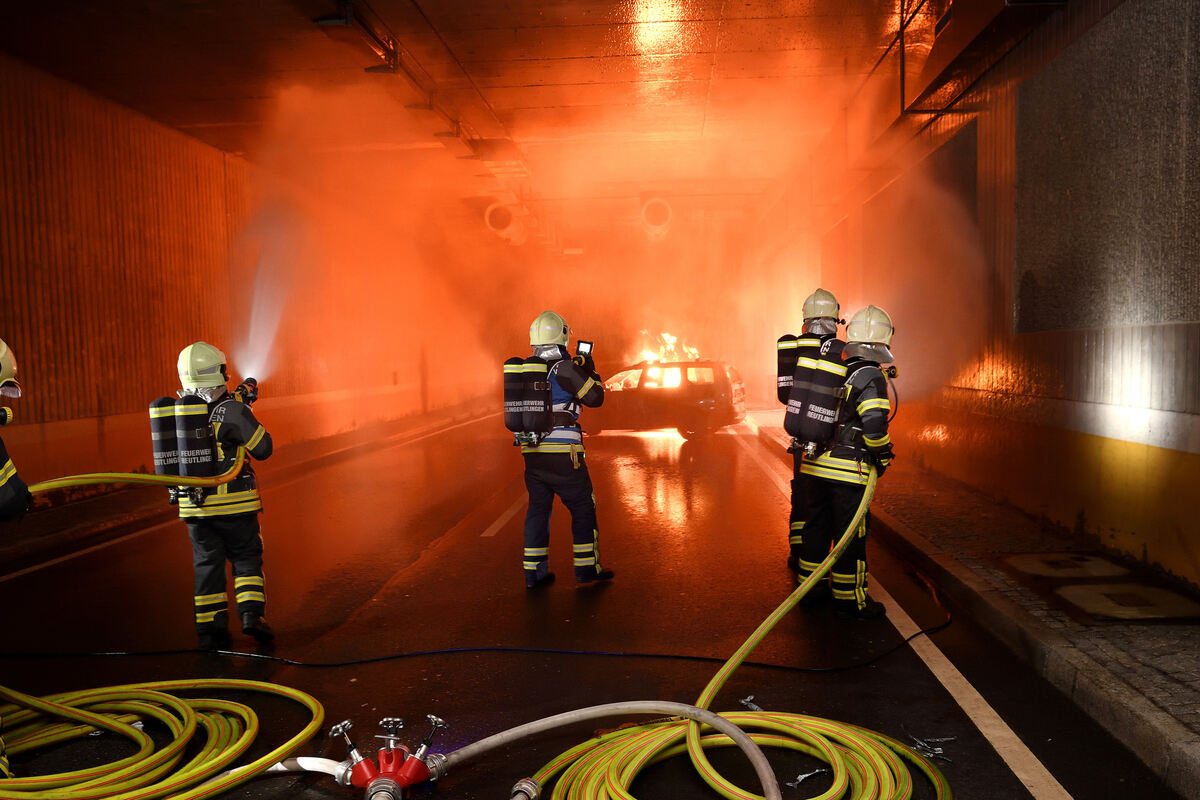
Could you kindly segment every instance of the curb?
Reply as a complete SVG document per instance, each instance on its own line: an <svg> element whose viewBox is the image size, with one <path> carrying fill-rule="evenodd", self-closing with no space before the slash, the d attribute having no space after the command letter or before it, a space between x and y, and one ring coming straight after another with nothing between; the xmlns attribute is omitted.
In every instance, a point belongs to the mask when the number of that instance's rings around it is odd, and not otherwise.
<svg viewBox="0 0 1200 800"><path fill-rule="evenodd" d="M886 512L872 508L873 532L898 555L929 574L939 588L985 628L1130 750L1173 789L1185 797L1200 797L1200 737L1062 636L1042 624L956 558ZM777 452L786 443L781 433L759 427L758 439ZM785 452L780 458L791 466Z"/></svg>

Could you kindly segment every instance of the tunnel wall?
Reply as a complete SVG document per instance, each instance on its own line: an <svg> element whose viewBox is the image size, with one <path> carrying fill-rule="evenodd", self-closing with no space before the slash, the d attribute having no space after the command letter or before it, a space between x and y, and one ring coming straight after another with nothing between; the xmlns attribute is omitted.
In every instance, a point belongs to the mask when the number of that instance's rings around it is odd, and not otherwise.
<svg viewBox="0 0 1200 800"><path fill-rule="evenodd" d="M17 420L1 432L16 466L27 482L78 472L146 470L151 454L146 408L149 402L178 388L174 362L181 347L200 338L214 343L232 355L236 341L245 336L263 245L245 234L267 210L282 208L301 224L314 214L315 201L244 161L0 54L0 335L17 355L24 396L12 402ZM308 439L462 402L456 388L427 382L427 354L421 341L358 382L339 373L325 379L342 354L335 339L319 350L306 340L287 345L255 411L279 443ZM346 236L353 237L354 221L337 223Z"/></svg>
<svg viewBox="0 0 1200 800"><path fill-rule="evenodd" d="M1102 546L1161 567L1192 584L1200 584L1200 534L1189 499L1200 480L1200 254L1197 225L1200 193L1200 61L1194 58L1200 27L1200 6L1187 0L1073 3L1051 17L981 79L953 110L921 128L821 231L822 281L865 301L896 302L901 412L893 426L900 454L1097 540ZM913 200L933 191L952 198L964 216L932 218ZM948 232L972 229L978 241L958 250L947 246ZM962 254L956 261L907 257L908 250ZM908 242L894 233L899 215L915 230ZM965 359L954 352L964 336L975 340ZM977 264L969 257L972 246L983 256ZM929 363L938 363L944 374L930 374ZM922 314L933 324L924 336Z"/></svg>

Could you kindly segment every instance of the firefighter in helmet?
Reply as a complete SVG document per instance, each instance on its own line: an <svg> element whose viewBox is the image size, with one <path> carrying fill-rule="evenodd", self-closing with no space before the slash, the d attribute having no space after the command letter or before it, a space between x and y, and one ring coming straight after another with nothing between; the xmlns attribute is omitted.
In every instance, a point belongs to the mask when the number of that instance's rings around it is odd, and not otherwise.
<svg viewBox="0 0 1200 800"><path fill-rule="evenodd" d="M32 504L32 497L26 485L19 476L0 439L0 522L21 518ZM12 351L4 341L0 340L0 398L20 398L22 391L16 377L17 373L17 363ZM12 416L8 408L0 409L0 425L6 424Z"/></svg>
<svg viewBox="0 0 1200 800"><path fill-rule="evenodd" d="M262 509L253 468L248 458L242 470L231 482L206 491L200 503L186 493L179 496L179 514L187 526L193 549L195 622L201 648L225 648L230 642L226 594L226 560L232 564L236 608L243 633L265 644L275 637L264 617L265 591L262 563L263 545L257 516ZM260 461L269 457L273 449L271 436L256 419L249 405L257 396L257 386L244 382L232 396L227 387L226 357L221 350L201 340L186 347L180 352L177 366L181 386L180 397L195 395L206 403L216 445L217 473L231 469L239 446L244 446L249 456Z"/></svg>
<svg viewBox="0 0 1200 800"><path fill-rule="evenodd" d="M840 318L840 305L833 294L819 287L803 301L803 334L788 345L796 348L796 367L794 381L800 381L802 385L811 384L813 375L821 365L840 364L844 342L836 337L838 325L845 323ZM793 478L791 482L791 506L788 537L789 551L787 566L793 571L798 571L807 518L801 469L804 454L802 449L794 446L791 450L793 457ZM828 586L821 584L812 589L806 599L809 604L828 598Z"/></svg>
<svg viewBox="0 0 1200 800"><path fill-rule="evenodd" d="M554 574L548 570L550 519L553 500L556 494L571 513L575 571L576 584L584 585L613 579L613 571L602 567L600 562L596 509L593 488L586 464L581 430L578 420L581 406L598 407L603 403L603 385L589 353L572 359L566 348L569 338L569 327L556 312L546 311L539 315L530 326L530 342L535 356L547 362L551 396L551 430L535 443L521 444L529 502L524 528L524 571L527 590L553 583Z"/></svg>
<svg viewBox="0 0 1200 800"><path fill-rule="evenodd" d="M894 330L890 317L883 309L870 305L856 312L846 327L847 341L843 351L845 369L844 392L831 447L800 464L807 518L799 556L799 576L802 581L817 568L854 517L868 481L867 465L873 465L881 477L894 458L887 425L891 407L888 397L887 380L879 365L893 362L890 345ZM843 619L874 619L884 616L884 605L870 598L867 592L866 540L869 530L869 515L863 519L849 545L830 571L835 615Z"/></svg>

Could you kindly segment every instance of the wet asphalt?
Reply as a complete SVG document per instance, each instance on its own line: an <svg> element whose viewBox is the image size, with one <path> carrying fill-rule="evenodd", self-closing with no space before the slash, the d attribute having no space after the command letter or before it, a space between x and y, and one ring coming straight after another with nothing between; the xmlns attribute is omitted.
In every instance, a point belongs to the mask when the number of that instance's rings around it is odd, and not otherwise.
<svg viewBox="0 0 1200 800"><path fill-rule="evenodd" d="M238 634L233 645L248 656L192 652L190 545L178 520L133 531L113 543L0 582L6 616L0 658L0 683L35 694L139 681L208 676L274 681L306 690L324 703L327 722L351 719L361 748L370 751L380 717L399 716L409 721L401 739L412 746L425 733L427 712L450 722L434 747L445 752L518 724L574 708L619 700L661 699L692 703L722 663L794 587L786 556L787 502L761 442L744 426L688 442L672 431L606 433L588 439L588 460L598 503L602 563L618 573L611 584L577 588L572 580L569 517L556 507L550 557L557 583L533 593L525 589L520 565L524 491L520 457L494 419L454 426L438 434L263 478L268 618L278 633L276 646L265 649ZM745 698L762 708L831 717L896 736L949 739L941 766L958 798L1038 798L1027 789L888 621L844 622L825 610L793 612L779 624L716 698L715 711L740 709ZM1169 798L1174 796L1124 749L966 618L956 617L919 573L872 543L872 574L922 628L953 622L931 637L1073 797ZM447 798L506 798L511 785L594 732L586 725L531 739L447 775L434 791ZM230 798L359 797L322 776L262 778L229 794ZM633 788L640 798L712 797L682 758L651 767ZM303 715L280 701L256 701L263 721L262 751L304 724ZM106 744L94 741L14 762L27 769L68 767L95 757ZM774 756L777 773L784 782L818 766L805 755ZM753 788L752 776L735 751L713 757L729 776ZM302 751L341 760L345 747L322 735ZM825 787L816 775L783 796L809 797ZM18 653L91 653L104 650L144 655L11 657ZM920 776L915 797L933 796Z"/></svg>

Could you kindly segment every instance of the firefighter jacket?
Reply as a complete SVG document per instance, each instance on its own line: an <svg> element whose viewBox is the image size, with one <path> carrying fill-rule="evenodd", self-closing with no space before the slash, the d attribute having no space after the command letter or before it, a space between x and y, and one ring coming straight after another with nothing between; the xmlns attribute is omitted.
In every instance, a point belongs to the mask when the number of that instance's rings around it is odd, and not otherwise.
<svg viewBox="0 0 1200 800"><path fill-rule="evenodd" d="M861 485L867 484L868 474L863 462L887 465L893 456L887 421L891 408L888 396L886 380L878 364L855 357L846 360L845 399L841 406L833 446L810 461L807 457L801 465L801 473L831 480Z"/></svg>
<svg viewBox="0 0 1200 800"><path fill-rule="evenodd" d="M18 475L16 469L8 455L1 439L0 441L0 521L16 519L22 516L28 508L32 500L31 496L26 485Z"/></svg>
<svg viewBox="0 0 1200 800"><path fill-rule="evenodd" d="M578 421L581 406L598 407L603 404L603 384L590 358L571 359L565 349L559 346L555 346L547 352L540 351L535 354L549 362L548 374L551 392L552 430L535 445L522 445L521 453L570 453L576 458L584 455L581 430Z"/></svg>
<svg viewBox="0 0 1200 800"><path fill-rule="evenodd" d="M238 447L244 445L250 458L264 460L273 453L272 437L256 419L248 405L226 395L209 403L210 421L216 443L216 475L230 470L236 459ZM262 508L251 463L248 458L238 475L230 482L205 491L202 503L197 505L186 494L180 495L179 506L180 517L184 519L208 518L260 512Z"/></svg>

